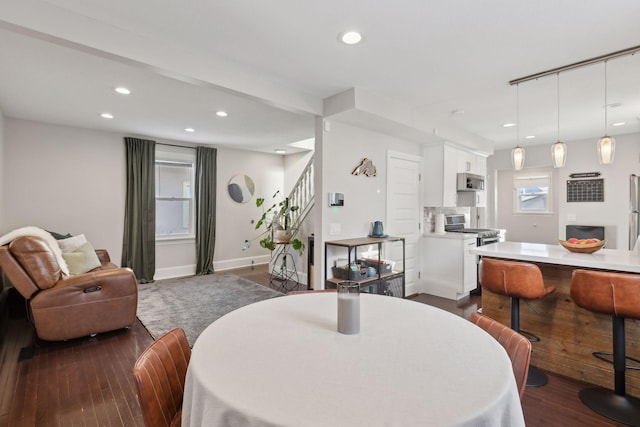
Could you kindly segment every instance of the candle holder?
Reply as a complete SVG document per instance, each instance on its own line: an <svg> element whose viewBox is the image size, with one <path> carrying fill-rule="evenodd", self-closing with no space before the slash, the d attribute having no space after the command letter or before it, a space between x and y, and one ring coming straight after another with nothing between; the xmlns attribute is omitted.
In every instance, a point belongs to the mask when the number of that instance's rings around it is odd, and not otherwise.
<svg viewBox="0 0 640 427"><path fill-rule="evenodd" d="M354 281L344 281L337 284L338 311L337 315L338 321L338 332L350 335L359 333L360 329L360 287L358 283Z"/></svg>

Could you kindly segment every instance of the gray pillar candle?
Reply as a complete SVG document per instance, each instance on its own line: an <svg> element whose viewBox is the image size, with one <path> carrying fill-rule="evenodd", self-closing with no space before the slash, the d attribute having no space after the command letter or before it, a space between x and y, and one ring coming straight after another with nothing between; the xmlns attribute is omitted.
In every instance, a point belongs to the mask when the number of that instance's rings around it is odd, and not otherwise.
<svg viewBox="0 0 640 427"><path fill-rule="evenodd" d="M340 282L337 286L338 310L337 314L338 322L338 332L345 334L355 334L359 333L360 327L360 307L359 294L360 288L358 282L348 281Z"/></svg>

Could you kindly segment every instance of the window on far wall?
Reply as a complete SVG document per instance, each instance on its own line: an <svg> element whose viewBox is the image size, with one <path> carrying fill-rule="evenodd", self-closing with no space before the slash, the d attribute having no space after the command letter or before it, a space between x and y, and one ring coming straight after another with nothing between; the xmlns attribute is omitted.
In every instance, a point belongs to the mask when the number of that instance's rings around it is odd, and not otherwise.
<svg viewBox="0 0 640 427"><path fill-rule="evenodd" d="M513 178L514 186L514 213L529 214L547 214L552 213L552 185L553 171L550 169L539 169L535 171L514 172Z"/></svg>
<svg viewBox="0 0 640 427"><path fill-rule="evenodd" d="M156 221L156 239L165 240L180 238L195 238L194 217L195 202L193 193L194 189L195 163L195 151L190 149L183 149L176 147L169 147L161 146L156 149L155 175Z"/></svg>

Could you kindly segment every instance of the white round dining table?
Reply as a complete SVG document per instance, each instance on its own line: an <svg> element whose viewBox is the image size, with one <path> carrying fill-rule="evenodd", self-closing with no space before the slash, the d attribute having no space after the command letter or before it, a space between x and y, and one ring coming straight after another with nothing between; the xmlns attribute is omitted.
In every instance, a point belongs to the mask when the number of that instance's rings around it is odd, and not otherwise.
<svg viewBox="0 0 640 427"><path fill-rule="evenodd" d="M437 308L414 301L379 295L360 294L360 332L351 336L337 332L337 297L335 292L278 297L242 307L213 322L196 340L188 368L183 404L183 426L332 426L399 426L524 426L524 418L510 361L503 347L483 330L463 318Z"/></svg>

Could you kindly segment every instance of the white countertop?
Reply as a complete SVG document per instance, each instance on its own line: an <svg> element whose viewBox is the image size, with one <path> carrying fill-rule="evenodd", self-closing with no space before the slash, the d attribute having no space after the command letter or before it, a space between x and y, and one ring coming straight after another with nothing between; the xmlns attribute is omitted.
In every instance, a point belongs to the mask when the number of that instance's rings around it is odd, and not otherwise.
<svg viewBox="0 0 640 427"><path fill-rule="evenodd" d="M478 235L477 233L471 233L449 232L440 233L430 232L423 233L423 237L435 238L456 239L460 240L471 239L476 239Z"/></svg>
<svg viewBox="0 0 640 427"><path fill-rule="evenodd" d="M576 253L570 252L559 244L551 245L534 243L512 242L507 241L469 249L472 254L497 258L537 262L600 269L637 273L640 273L640 253L635 251L605 248L592 254Z"/></svg>

